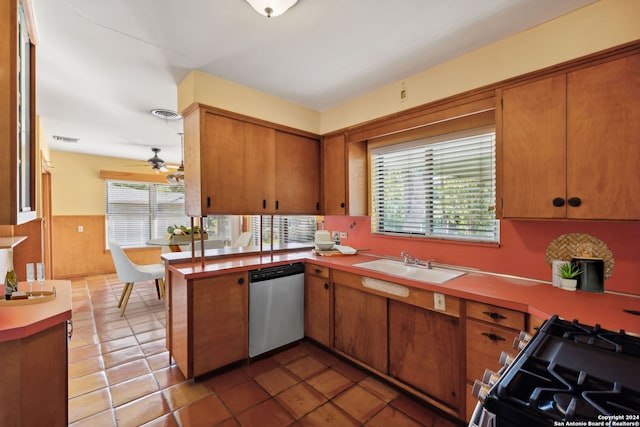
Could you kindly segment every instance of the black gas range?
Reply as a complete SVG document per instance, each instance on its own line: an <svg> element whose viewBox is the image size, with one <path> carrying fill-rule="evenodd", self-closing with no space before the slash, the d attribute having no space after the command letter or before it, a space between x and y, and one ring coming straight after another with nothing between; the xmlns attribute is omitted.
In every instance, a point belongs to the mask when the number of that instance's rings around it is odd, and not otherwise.
<svg viewBox="0 0 640 427"><path fill-rule="evenodd" d="M640 426L640 337L603 329L598 326L581 325L578 321L568 322L553 315L540 329L524 346L515 358L504 357L506 367L497 373L486 372L484 382L476 382L475 388L480 400L469 425L484 427L523 426L539 427L560 426Z"/></svg>

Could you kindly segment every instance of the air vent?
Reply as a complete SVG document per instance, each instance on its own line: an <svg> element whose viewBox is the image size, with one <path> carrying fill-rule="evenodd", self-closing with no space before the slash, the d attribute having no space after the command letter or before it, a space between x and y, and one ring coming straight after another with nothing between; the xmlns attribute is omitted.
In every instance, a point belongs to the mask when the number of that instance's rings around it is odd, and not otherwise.
<svg viewBox="0 0 640 427"><path fill-rule="evenodd" d="M150 113L156 117L166 120L178 120L182 118L181 114L177 112L171 110L165 109L153 109Z"/></svg>
<svg viewBox="0 0 640 427"><path fill-rule="evenodd" d="M57 141L64 143L77 143L79 140L79 138L74 138L56 135L55 134L52 138Z"/></svg>

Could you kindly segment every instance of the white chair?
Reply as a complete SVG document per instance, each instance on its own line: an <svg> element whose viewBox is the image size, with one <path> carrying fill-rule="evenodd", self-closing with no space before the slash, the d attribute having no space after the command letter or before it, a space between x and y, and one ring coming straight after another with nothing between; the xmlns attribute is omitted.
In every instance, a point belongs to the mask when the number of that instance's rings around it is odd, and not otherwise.
<svg viewBox="0 0 640 427"><path fill-rule="evenodd" d="M232 247L245 247L250 245L252 240L252 233L250 232L242 232L238 237L232 245Z"/></svg>
<svg viewBox="0 0 640 427"><path fill-rule="evenodd" d="M163 264L138 265L132 262L126 255L119 244L110 240L108 243L115 266L118 279L125 284L124 288L118 303L118 307L121 308L121 317L123 316L135 282L149 281L154 279L158 298L164 298L164 280L165 268Z"/></svg>

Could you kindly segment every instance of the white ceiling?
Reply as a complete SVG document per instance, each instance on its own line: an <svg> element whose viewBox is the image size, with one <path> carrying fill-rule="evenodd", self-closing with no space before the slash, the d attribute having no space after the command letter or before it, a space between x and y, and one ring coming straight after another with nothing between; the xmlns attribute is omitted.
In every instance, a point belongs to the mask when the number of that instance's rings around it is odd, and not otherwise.
<svg viewBox="0 0 640 427"><path fill-rule="evenodd" d="M151 147L161 148L160 157L170 162L179 162L181 121L165 121L152 116L149 111L155 108L177 109L177 84L191 69L198 69L320 111L549 20L590 3L596 0L349 0L302 0L281 17L267 18L255 12L245 0L33 0L39 38L37 54L37 108L51 149L144 160L152 156ZM74 145L53 140L53 135L80 138Z"/></svg>

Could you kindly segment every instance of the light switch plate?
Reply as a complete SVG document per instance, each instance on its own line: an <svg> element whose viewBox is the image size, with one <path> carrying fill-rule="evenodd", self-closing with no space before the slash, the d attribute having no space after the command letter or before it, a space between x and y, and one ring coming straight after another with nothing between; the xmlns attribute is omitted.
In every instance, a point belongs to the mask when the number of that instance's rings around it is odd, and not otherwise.
<svg viewBox="0 0 640 427"><path fill-rule="evenodd" d="M437 310L442 311L446 311L446 308L445 295L440 293L434 293L434 309Z"/></svg>

